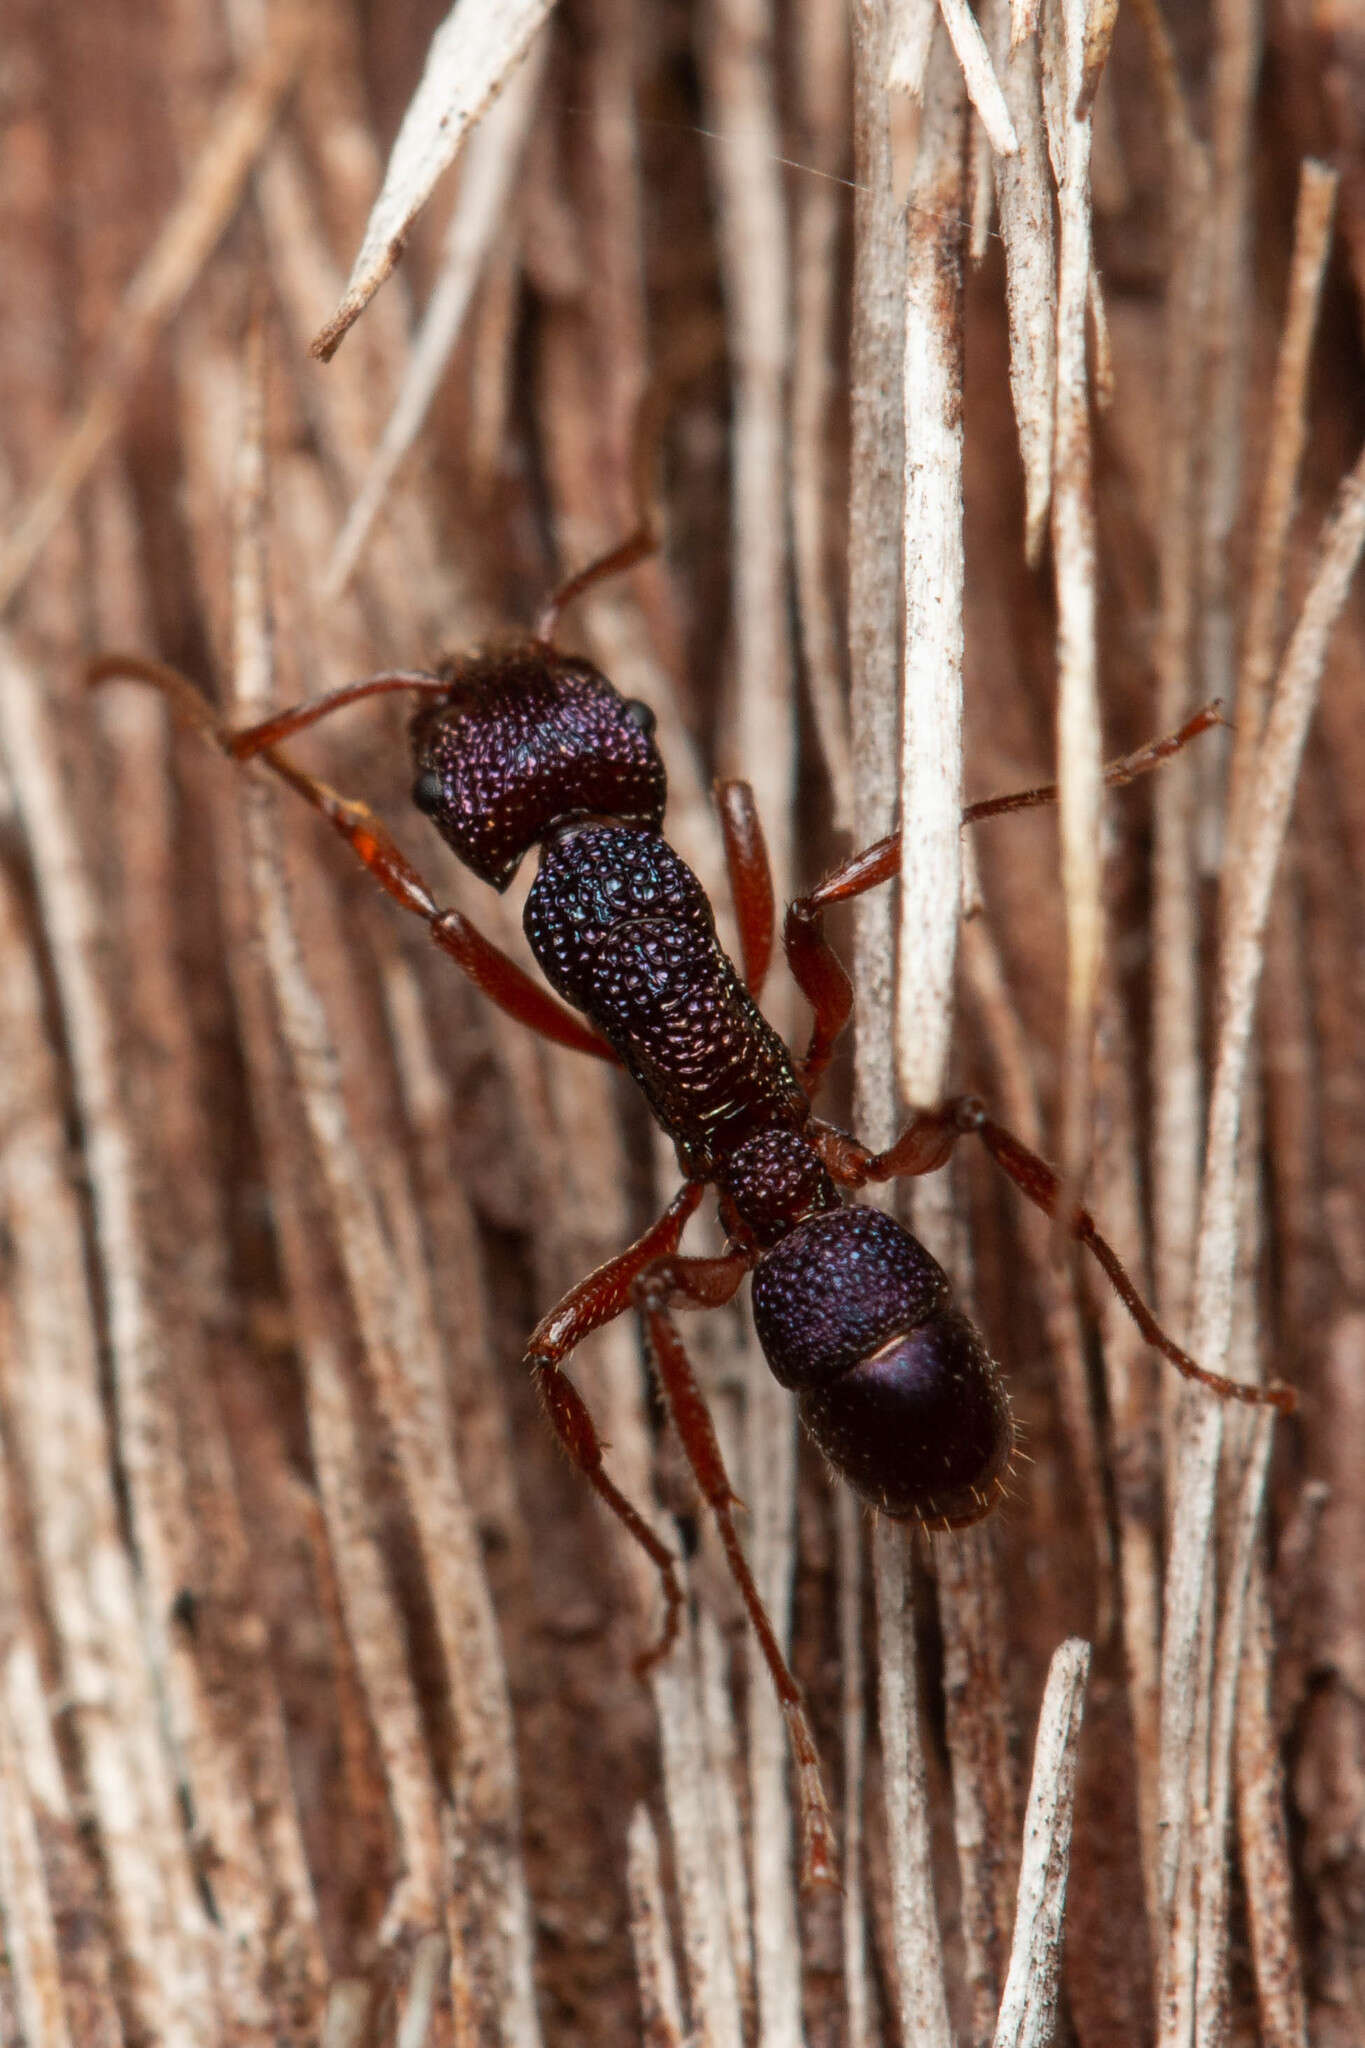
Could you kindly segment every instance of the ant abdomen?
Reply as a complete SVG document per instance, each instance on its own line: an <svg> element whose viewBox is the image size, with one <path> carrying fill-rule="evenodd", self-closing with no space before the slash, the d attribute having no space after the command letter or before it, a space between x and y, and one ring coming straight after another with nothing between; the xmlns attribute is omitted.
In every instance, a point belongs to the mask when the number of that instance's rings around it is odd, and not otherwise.
<svg viewBox="0 0 1365 2048"><path fill-rule="evenodd" d="M849 1206L811 1217L763 1256L753 1275L754 1323L769 1366L780 1383L797 1394L802 1422L826 1458L864 1500L894 1518L918 1520L928 1527L961 1527L986 1515L1000 1494L1014 1441L1009 1406L1001 1376L974 1325L952 1304L950 1280L935 1260L894 1218L867 1206Z"/></svg>

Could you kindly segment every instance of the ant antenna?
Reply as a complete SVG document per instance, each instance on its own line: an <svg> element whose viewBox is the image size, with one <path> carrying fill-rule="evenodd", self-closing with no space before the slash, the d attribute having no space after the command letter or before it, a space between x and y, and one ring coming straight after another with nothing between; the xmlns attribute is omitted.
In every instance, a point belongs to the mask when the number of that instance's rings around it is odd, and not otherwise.
<svg viewBox="0 0 1365 2048"><path fill-rule="evenodd" d="M697 320L683 332L649 382L641 398L633 425L630 470L636 523L626 538L562 582L549 597L536 624L535 641L544 646L552 644L563 610L589 590L657 553L661 539L654 483L665 429L681 391L723 358L723 337L717 320Z"/></svg>

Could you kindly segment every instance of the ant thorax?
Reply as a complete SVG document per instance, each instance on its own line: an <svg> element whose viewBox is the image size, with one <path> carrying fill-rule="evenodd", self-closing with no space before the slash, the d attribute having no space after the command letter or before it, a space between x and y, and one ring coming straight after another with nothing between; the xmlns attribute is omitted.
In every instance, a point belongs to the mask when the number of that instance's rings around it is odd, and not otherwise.
<svg viewBox="0 0 1365 2048"><path fill-rule="evenodd" d="M531 949L551 985L590 1020L619 1054L694 1176L711 1180L745 1140L770 1127L797 1129L808 1116L808 1103L786 1046L767 1021L718 943L711 907L698 878L659 835L611 824L592 824L565 832L549 842L527 901L523 922Z"/></svg>

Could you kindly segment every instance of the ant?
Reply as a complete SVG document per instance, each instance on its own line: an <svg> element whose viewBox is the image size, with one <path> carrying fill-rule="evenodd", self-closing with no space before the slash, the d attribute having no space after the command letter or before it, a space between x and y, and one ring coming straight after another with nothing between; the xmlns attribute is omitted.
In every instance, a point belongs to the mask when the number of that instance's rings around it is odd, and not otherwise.
<svg viewBox="0 0 1365 2048"><path fill-rule="evenodd" d="M879 1153L812 1114L812 1100L853 1009L853 986L822 930L826 911L893 879L901 865L900 831L851 856L787 909L782 940L792 975L815 1013L805 1053L794 1056L757 1006L774 950L774 889L752 792L742 780L717 785L724 848L740 933L740 972L721 949L705 889L662 836L667 784L648 705L622 696L592 664L553 645L566 604L653 550L649 522L555 591L528 643L448 660L436 673L393 671L342 687L241 731L225 729L188 679L157 663L115 654L92 664L90 681L127 676L155 683L238 764L260 759L327 819L396 902L425 920L433 939L502 1010L557 1044L625 1066L676 1148L684 1183L662 1214L634 1243L575 1286L532 1332L525 1355L550 1422L570 1459L659 1570L666 1608L659 1639L638 1661L644 1672L677 1640L684 1595L673 1555L609 1476L589 1408L562 1368L587 1335L635 1308L678 1436L714 1520L784 1713L799 1784L804 1881L838 1882L835 1836L803 1700L754 1583L736 1528L733 1494L704 1397L673 1319L677 1308L721 1308L752 1274L752 1311L763 1354L826 1460L871 1508L930 1530L960 1529L986 1516L1002 1495L1015 1437L1001 1373L935 1259L892 1215L844 1197L870 1184L939 1170L964 1135L978 1138L1017 1188L1049 1217L1058 1213L1060 1176L965 1094L913 1112L897 1141ZM456 910L441 908L375 813L299 769L279 744L346 706L396 690L414 693L412 799L467 868L502 892L532 847L541 848L523 927L553 997ZM1244 1385L1203 1369L1163 1331L1087 1210L1076 1207L1065 1228L1094 1255L1145 1338L1185 1375L1222 1397L1292 1409L1290 1389ZM1126 784L1220 719L1211 705L1174 734L1110 765L1107 784ZM682 1256L679 1242L707 1187L715 1187L728 1245L719 1257ZM1051 785L968 806L964 823L1056 799Z"/></svg>

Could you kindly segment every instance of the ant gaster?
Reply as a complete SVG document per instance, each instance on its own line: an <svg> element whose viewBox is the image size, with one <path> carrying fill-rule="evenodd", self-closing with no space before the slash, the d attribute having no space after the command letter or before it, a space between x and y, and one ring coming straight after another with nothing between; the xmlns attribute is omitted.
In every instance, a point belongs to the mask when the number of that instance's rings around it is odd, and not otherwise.
<svg viewBox="0 0 1365 2048"><path fill-rule="evenodd" d="M588 661L558 652L551 639L564 604L649 551L644 530L560 588L529 644L448 661L437 673L392 672L333 692L241 732L221 728L192 684L161 665L118 655L97 662L92 680L127 674L157 683L238 762L259 757L327 818L376 878L501 1009L553 1041L625 1066L676 1147L684 1185L639 1240L573 1288L532 1333L526 1359L562 1447L659 1570L665 1598L664 1627L641 1668L665 1654L676 1638L684 1595L673 1555L609 1477L590 1411L562 1368L579 1343L632 1306L639 1314L670 1413L761 1645L786 1720L799 1782L805 1881L834 1880L836 1842L804 1706L740 1546L730 1486L709 1412L674 1322L674 1309L723 1306L751 1273L753 1314L763 1354L826 1460L877 1511L933 1530L963 1527L986 1515L1001 1495L1014 1443L1008 1396L983 1338L954 1302L948 1275L901 1223L845 1193L944 1166L961 1136L975 1135L1024 1195L1051 1217L1061 1196L1058 1174L964 1095L913 1113L897 1142L877 1154L812 1114L812 1098L853 1008L852 984L822 932L825 911L889 880L900 870L899 832L848 859L786 911L783 945L794 978L815 1013L806 1052L795 1058L758 1009L775 930L772 881L751 791L743 781L718 786L724 843L740 932L741 974L720 947L706 890L662 836L667 783L647 705L622 697ZM411 723L414 800L465 866L502 891L533 846L541 859L523 914L530 949L566 1009L455 910L442 909L374 813L300 770L279 744L343 706L397 689L422 699ZM1203 1370L1162 1331L1087 1211L1077 1207L1066 1226L1097 1258L1145 1337L1186 1375L1225 1397L1292 1407L1287 1388L1254 1389ZM708 1185L716 1189L728 1246L720 1257L681 1256L681 1235ZM1218 719L1211 707L1176 734L1111 767L1109 783L1127 782ZM967 821L1053 799L1049 787L970 807Z"/></svg>

